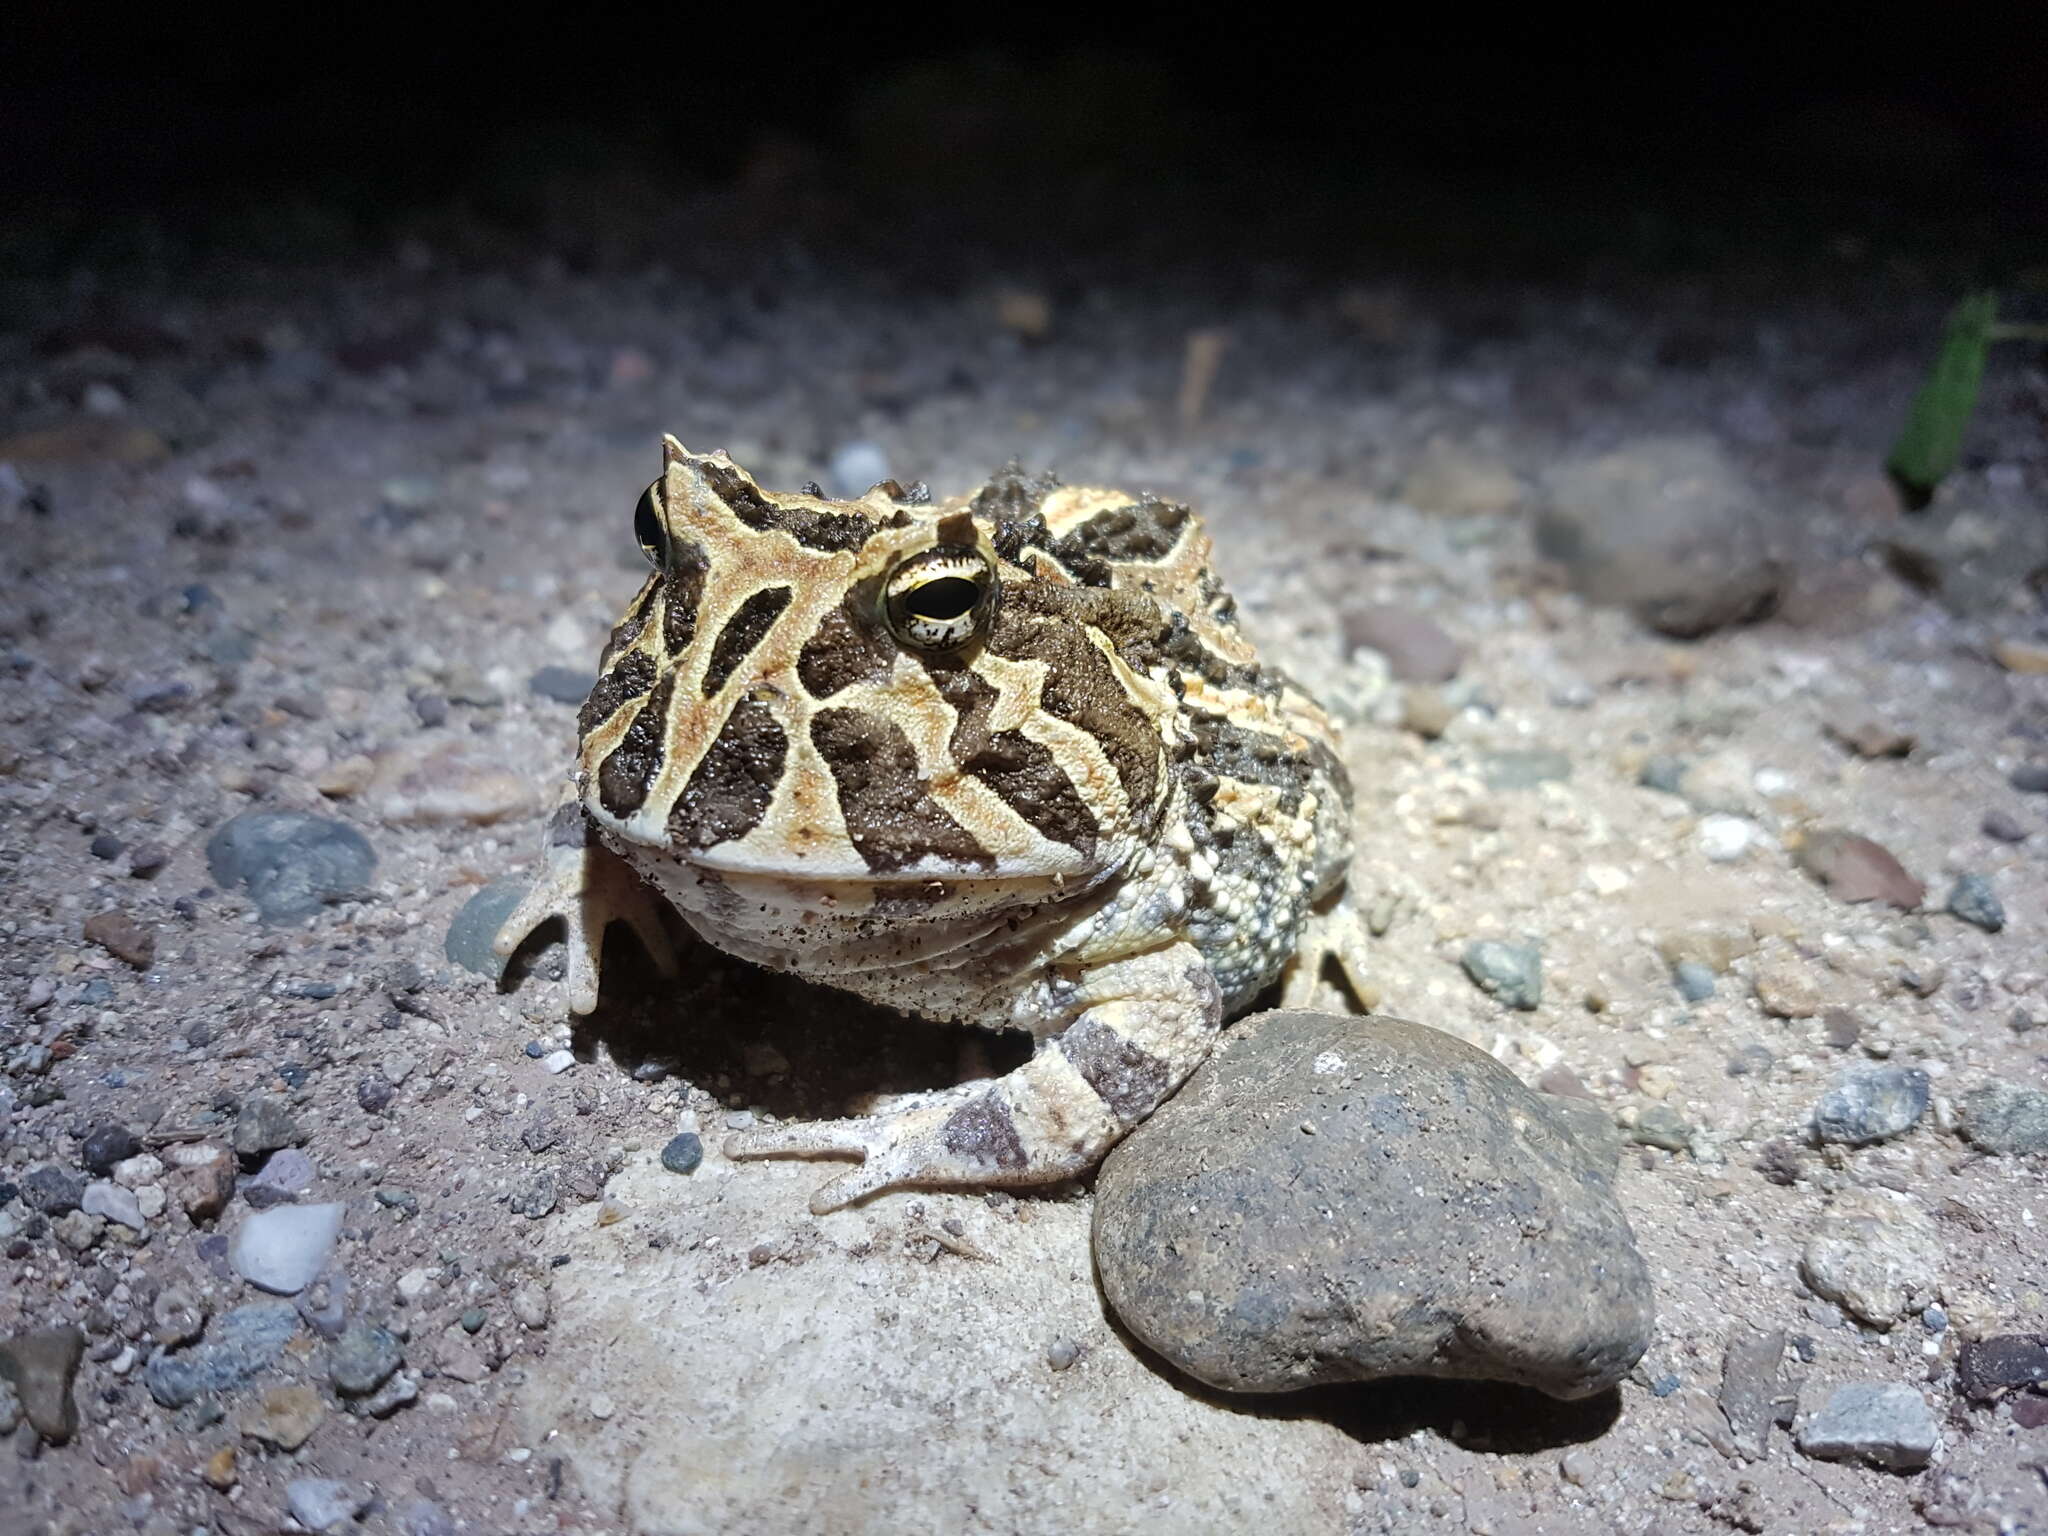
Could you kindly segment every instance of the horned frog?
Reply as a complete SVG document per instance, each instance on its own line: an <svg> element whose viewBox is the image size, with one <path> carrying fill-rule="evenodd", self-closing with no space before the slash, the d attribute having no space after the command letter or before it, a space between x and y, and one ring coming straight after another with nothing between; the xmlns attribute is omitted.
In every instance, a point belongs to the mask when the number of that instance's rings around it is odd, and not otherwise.
<svg viewBox="0 0 2048 1536"><path fill-rule="evenodd" d="M1184 505L1008 471L945 503L885 481L854 501L767 491L723 453L694 453L666 438L662 473L638 501L634 529L653 570L612 634L580 718L574 778L548 826L542 875L495 940L504 955L553 916L567 919L570 1007L595 1008L604 931L626 921L668 974L676 965L662 905L717 949L926 1019L1028 1031L1036 1046L1024 1066L855 1118L742 1131L724 1144L731 1157L852 1157L861 1165L817 1190L810 1207L820 1214L892 1186L1031 1186L1085 1173L1201 1063L1226 1022L1279 979L1289 1005L1313 996L1326 956L1351 959L1343 897L1353 800L1332 723L1318 705L1255 655L1210 564L1210 538Z"/></svg>

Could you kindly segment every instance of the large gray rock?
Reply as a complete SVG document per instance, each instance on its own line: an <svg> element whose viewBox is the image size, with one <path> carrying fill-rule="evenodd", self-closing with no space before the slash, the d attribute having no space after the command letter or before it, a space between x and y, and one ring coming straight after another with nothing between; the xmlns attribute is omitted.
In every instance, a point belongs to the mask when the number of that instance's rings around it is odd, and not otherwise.
<svg viewBox="0 0 2048 1536"><path fill-rule="evenodd" d="M1772 526L1766 499L1727 453L1709 437L1644 438L1610 453L1559 463L1545 477L1546 504L1535 527L1538 550L1564 567L1574 588L1591 601L1632 609L1651 629L1688 639L1766 615L1775 603L1784 569L1770 554Z"/></svg>
<svg viewBox="0 0 2048 1536"><path fill-rule="evenodd" d="M1108 1158L1098 1183L1093 1245L1103 1289L1114 1311L1141 1340L1188 1374L1227 1391L1278 1392L1322 1383L1410 1375L1517 1382L1571 1400L1616 1384L1648 1347L1654 1317L1650 1277L1612 1190L1610 1158L1580 1142L1552 1103L1484 1053L1450 1035L1399 1020L1274 1011L1243 1021L1173 1099Z"/></svg>

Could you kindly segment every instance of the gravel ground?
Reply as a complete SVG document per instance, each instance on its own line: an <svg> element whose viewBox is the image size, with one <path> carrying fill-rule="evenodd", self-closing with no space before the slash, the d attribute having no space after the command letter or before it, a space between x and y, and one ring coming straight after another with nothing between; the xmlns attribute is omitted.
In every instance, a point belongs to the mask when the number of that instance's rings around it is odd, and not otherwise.
<svg viewBox="0 0 2048 1536"><path fill-rule="evenodd" d="M2048 974L2040 949L2048 818L2048 647L2034 572L2048 565L2048 379L2022 350L1998 357L1966 465L1923 513L1905 511L1878 468L1953 291L1844 247L1796 269L1534 282L1061 268L937 282L786 252L732 264L552 252L433 226L342 263L222 261L171 278L79 272L13 299L0 345L0 1061L0 1366L2 1527L27 1532L921 1530L1219 1529L1694 1532L2048 1529L2048 1399L2024 1386L2043 1317ZM812 1168L727 1163L717 1137L755 1113L829 1115L854 1092L950 1081L961 1039L701 955L666 989L619 956L601 1013L572 1031L545 947L496 984L451 922L526 873L597 647L641 569L628 525L663 431L730 452L771 485L895 476L961 491L1007 460L1188 499L1205 512L1252 633L1347 721L1379 1009L1477 1042L1532 1084L1597 1105L1623 1141L1617 1187L1657 1286L1656 1343L1617 1395L1568 1407L1489 1386L1390 1385L1243 1402L1174 1378L1105 1316L1085 1246L1091 1194L893 1196L822 1219L804 1213Z"/></svg>

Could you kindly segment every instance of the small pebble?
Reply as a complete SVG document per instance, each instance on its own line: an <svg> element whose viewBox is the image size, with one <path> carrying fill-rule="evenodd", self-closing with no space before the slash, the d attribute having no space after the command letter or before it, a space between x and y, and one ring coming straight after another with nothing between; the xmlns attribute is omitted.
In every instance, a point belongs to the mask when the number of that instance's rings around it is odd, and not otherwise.
<svg viewBox="0 0 2048 1536"><path fill-rule="evenodd" d="M1888 1329L1905 1316L1916 1315L1938 1299L1944 1255L1941 1238L1933 1218L1909 1196L1885 1188L1858 1186L1840 1190L1821 1212L1804 1223L1807 1235L1800 1261L1800 1275L1816 1294L1834 1302L1850 1315L1879 1329Z"/></svg>
<svg viewBox="0 0 2048 1536"><path fill-rule="evenodd" d="M61 1216L77 1209L85 1193L88 1181L83 1176L68 1169L46 1164L32 1169L19 1179L18 1194L22 1201L32 1209L52 1217Z"/></svg>
<svg viewBox="0 0 2048 1536"><path fill-rule="evenodd" d="M106 1122L92 1128L81 1144L79 1160L82 1166L97 1176L106 1177L116 1164L135 1156L140 1150L140 1142L126 1126L116 1122Z"/></svg>
<svg viewBox="0 0 2048 1536"><path fill-rule="evenodd" d="M841 500L857 498L874 485L890 478L890 464L886 451L878 444L869 440L856 440L840 445L831 455L826 478L833 496Z"/></svg>
<svg viewBox="0 0 2048 1536"><path fill-rule="evenodd" d="M2022 764L2011 771L2008 781L2012 788L2023 793L2037 794L2048 793L2048 763Z"/></svg>
<svg viewBox="0 0 2048 1536"><path fill-rule="evenodd" d="M250 1187L264 1187L294 1196L309 1190L317 1174L317 1170L311 1159L303 1152L292 1146L274 1151L266 1160L261 1170L250 1182Z"/></svg>
<svg viewBox="0 0 2048 1536"><path fill-rule="evenodd" d="M1823 828L1808 833L1795 851L1795 861L1839 900L1849 903L1878 901L1905 911L1918 910L1925 896L1925 889L1886 848L1870 839L1835 828Z"/></svg>
<svg viewBox="0 0 2048 1536"><path fill-rule="evenodd" d="M1691 1145L1691 1130L1679 1113L1669 1105L1655 1104L1644 1109L1628 1132L1629 1139L1635 1143L1673 1152L1685 1152Z"/></svg>
<svg viewBox="0 0 2048 1536"><path fill-rule="evenodd" d="M1895 1470L1912 1470L1928 1465L1938 1440L1935 1418L1919 1391L1907 1384L1888 1383L1854 1383L1836 1388L1824 1406L1806 1416L1797 1433L1798 1448L1808 1456L1823 1459L1858 1459Z"/></svg>
<svg viewBox="0 0 2048 1536"><path fill-rule="evenodd" d="M520 875L501 878L479 889L452 918L444 942L444 954L454 964L495 981L503 975L507 960L494 952L493 945L497 931L521 901L532 884L530 877Z"/></svg>
<svg viewBox="0 0 2048 1536"><path fill-rule="evenodd" d="M695 1132L684 1132L673 1137L664 1147L660 1155L662 1167L673 1173L686 1175L693 1172L702 1163L703 1151L701 1137Z"/></svg>
<svg viewBox="0 0 2048 1536"><path fill-rule="evenodd" d="M1727 1062L1725 1070L1730 1077L1765 1076L1776 1061L1769 1049L1758 1043L1752 1042L1741 1046Z"/></svg>
<svg viewBox="0 0 2048 1536"><path fill-rule="evenodd" d="M1689 1003L1701 1002L1714 997L1717 979L1711 968L1697 961L1687 960L1678 963L1673 969L1673 979L1682 998Z"/></svg>
<svg viewBox="0 0 2048 1536"><path fill-rule="evenodd" d="M1062 1338L1053 1342L1048 1348L1045 1356L1048 1367L1056 1372L1064 1372L1073 1366L1080 1358L1081 1348L1077 1342L1067 1338Z"/></svg>
<svg viewBox="0 0 2048 1536"><path fill-rule="evenodd" d="M593 1418L602 1421L610 1419L616 1410L615 1404L610 1397L601 1394L591 1397L588 1410Z"/></svg>
<svg viewBox="0 0 2048 1536"><path fill-rule="evenodd" d="M1854 1067L1839 1075L1812 1112L1812 1126L1819 1142L1861 1147L1895 1137L1912 1128L1926 1112L1930 1101L1930 1080L1926 1072L1899 1064Z"/></svg>
<svg viewBox="0 0 2048 1536"><path fill-rule="evenodd" d="M2025 841L2030 835L2030 829L2006 811L1995 808L1986 812L1981 823L1981 829L1985 835L1999 842L2017 844Z"/></svg>
<svg viewBox="0 0 2048 1536"><path fill-rule="evenodd" d="M544 1329L549 1321L550 1309L549 1294L545 1287L531 1282L526 1282L514 1288L509 1302L514 1316L526 1328L536 1330Z"/></svg>
<svg viewBox="0 0 2048 1536"><path fill-rule="evenodd" d="M1750 848L1758 832L1755 824L1745 818L1717 813L1703 817L1697 831L1698 844L1702 852L1710 861L1724 863L1736 861Z"/></svg>
<svg viewBox="0 0 2048 1536"><path fill-rule="evenodd" d="M459 735L452 739L436 735L399 743L374 754L375 773L366 793L366 804L389 826L485 825L523 816L541 808L535 783L480 737Z"/></svg>
<svg viewBox="0 0 2048 1536"><path fill-rule="evenodd" d="M225 824L207 843L208 868L214 880L222 886L245 886L264 923L294 923L319 912L325 904L365 897L376 860L368 842L352 828L332 820L296 812L245 812Z"/></svg>
<svg viewBox="0 0 2048 1536"><path fill-rule="evenodd" d="M93 838L89 846L89 851L94 858L110 862L118 858L125 850L125 846L119 838L107 833L101 833Z"/></svg>
<svg viewBox="0 0 2048 1536"><path fill-rule="evenodd" d="M64 1444L78 1431L79 1417L72 1390L84 1351L85 1335L73 1326L0 1337L0 1378L10 1383L20 1412L44 1442Z"/></svg>
<svg viewBox="0 0 2048 1536"><path fill-rule="evenodd" d="M1547 782L1560 782L1570 779L1573 764L1565 752L1552 749L1514 749L1489 754L1482 765L1482 775L1489 791L1502 792L1530 789Z"/></svg>
<svg viewBox="0 0 2048 1536"><path fill-rule="evenodd" d="M154 1401L165 1407L180 1408L210 1394L225 1393L275 1362L301 1325L297 1310L289 1301L265 1300L239 1306L217 1319L202 1342L185 1349L153 1355L144 1368L144 1380Z"/></svg>
<svg viewBox="0 0 2048 1536"><path fill-rule="evenodd" d="M1480 940L1467 947L1463 959L1464 970L1476 985L1508 1006L1520 1010L1532 1010L1540 1004L1542 990L1541 953L1537 945L1512 945L1498 940Z"/></svg>
<svg viewBox="0 0 2048 1536"><path fill-rule="evenodd" d="M1439 689L1422 686L1411 686L1404 690L1402 725L1409 731L1428 740L1435 740L1445 733L1457 716L1457 710Z"/></svg>
<svg viewBox="0 0 2048 1536"><path fill-rule="evenodd" d="M394 1086L380 1074L373 1072L359 1079L356 1089L356 1096L359 1107L366 1112L374 1114L381 1113L390 1106L395 1094Z"/></svg>
<svg viewBox="0 0 2048 1536"><path fill-rule="evenodd" d="M1775 1017L1793 1019L1812 1017L1821 1012L1825 998L1809 964L1792 954L1781 952L1758 958L1754 965L1752 979L1754 992L1764 1012Z"/></svg>
<svg viewBox="0 0 2048 1536"><path fill-rule="evenodd" d="M1965 1397L1978 1401L1994 1401L2015 1388L2048 1389L2048 1335L2006 1334L1968 1341L1957 1356L1957 1388Z"/></svg>
<svg viewBox="0 0 2048 1536"><path fill-rule="evenodd" d="M395 1334L372 1323L352 1323L336 1341L328 1354L328 1380L334 1381L334 1390L346 1397L367 1397L379 1389L407 1359Z"/></svg>
<svg viewBox="0 0 2048 1536"><path fill-rule="evenodd" d="M81 1200L80 1208L83 1212L116 1222L134 1232L143 1232L146 1227L137 1194L110 1181L102 1180L88 1185Z"/></svg>
<svg viewBox="0 0 2048 1536"><path fill-rule="evenodd" d="M1639 785L1665 793L1676 795L1681 792L1681 785L1688 766L1684 760L1667 754L1651 756L1643 765L1638 777Z"/></svg>
<svg viewBox="0 0 2048 1536"><path fill-rule="evenodd" d="M1843 1008L1829 1008L1822 1013L1823 1038L1830 1047L1839 1050L1845 1050L1855 1045L1860 1038L1863 1026L1861 1021L1853 1012Z"/></svg>
<svg viewBox="0 0 2048 1536"><path fill-rule="evenodd" d="M147 970L154 958L157 940L154 929L124 912L109 909L88 919L83 926L83 937L137 970Z"/></svg>
<svg viewBox="0 0 2048 1536"><path fill-rule="evenodd" d="M1465 648L1426 615L1405 607L1382 605L1345 612L1341 622L1346 650L1371 649L1387 658L1389 674L1397 681L1437 685L1452 680L1462 664Z"/></svg>
<svg viewBox="0 0 2048 1536"><path fill-rule="evenodd" d="M287 1504L293 1517L311 1532L327 1532L352 1518L370 1502L348 1484L336 1479L318 1478L297 1478L288 1483L285 1491Z"/></svg>
<svg viewBox="0 0 2048 1536"><path fill-rule="evenodd" d="M60 1242L75 1253L83 1254L96 1245L105 1231L105 1218L80 1209L68 1213L55 1222L52 1229Z"/></svg>
<svg viewBox="0 0 2048 1536"><path fill-rule="evenodd" d="M1960 1128L1962 1136L1980 1150L2006 1156L2025 1156L2048 1152L2048 1092L1995 1081L1975 1088L1963 1098L1960 1107Z"/></svg>
<svg viewBox="0 0 2048 1536"><path fill-rule="evenodd" d="M2004 910L1987 877L1976 874L1964 874L1957 879L1948 896L1946 906L1951 914L1988 932L1995 933L2001 931L2007 921Z"/></svg>
<svg viewBox="0 0 2048 1536"><path fill-rule="evenodd" d="M247 1161L303 1141L305 1135L284 1104L278 1098L258 1094L245 1101L237 1111L232 1143L237 1154Z"/></svg>
<svg viewBox="0 0 2048 1536"><path fill-rule="evenodd" d="M543 698L569 705L580 705L596 684L595 672L557 664L548 664L532 673L528 681L530 691Z"/></svg>
<svg viewBox="0 0 2048 1536"><path fill-rule="evenodd" d="M302 1383L278 1388L266 1394L257 1408L241 1419L242 1431L252 1438L285 1451L296 1450L308 1441L326 1415L326 1403L318 1392Z"/></svg>
<svg viewBox="0 0 2048 1536"><path fill-rule="evenodd" d="M319 1274L339 1232L345 1207L339 1203L302 1205L282 1205L250 1215L236 1231L230 1243L227 1259L236 1272L255 1286L278 1295L296 1295Z"/></svg>
<svg viewBox="0 0 2048 1536"><path fill-rule="evenodd" d="M575 1057L569 1049L559 1049L541 1059L541 1066L551 1074L559 1074L567 1070L575 1064Z"/></svg>

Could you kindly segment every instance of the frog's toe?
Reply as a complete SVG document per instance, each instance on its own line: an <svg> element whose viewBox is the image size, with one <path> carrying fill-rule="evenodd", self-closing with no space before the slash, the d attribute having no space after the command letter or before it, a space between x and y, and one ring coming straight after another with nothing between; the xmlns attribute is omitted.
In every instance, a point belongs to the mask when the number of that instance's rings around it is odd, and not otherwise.
<svg viewBox="0 0 2048 1536"><path fill-rule="evenodd" d="M777 1158L847 1157L864 1158L886 1141L873 1120L850 1119L807 1123L736 1132L727 1137L723 1145L726 1156L738 1160Z"/></svg>

